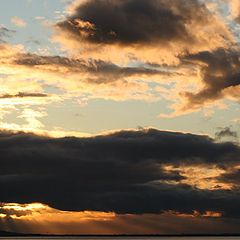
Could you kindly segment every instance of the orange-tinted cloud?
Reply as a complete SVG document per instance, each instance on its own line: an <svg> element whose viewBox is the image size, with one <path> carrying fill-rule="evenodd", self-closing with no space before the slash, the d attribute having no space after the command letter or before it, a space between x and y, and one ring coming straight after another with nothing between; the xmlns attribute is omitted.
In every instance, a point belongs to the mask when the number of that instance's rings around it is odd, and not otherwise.
<svg viewBox="0 0 240 240"><path fill-rule="evenodd" d="M238 0L225 0L229 3L231 10L231 15L233 19L240 23L240 4Z"/></svg>
<svg viewBox="0 0 240 240"><path fill-rule="evenodd" d="M219 181L219 177L227 173L229 171L216 167L218 166L201 166L201 165L197 167L189 165L185 166L176 167L169 165L170 166L165 166L164 169L168 172L172 172L176 171L180 173L184 178L179 181L174 183L178 183L187 184L200 189L206 189L210 190L219 189L223 189L227 190L232 189L234 185L229 182L226 183L225 181Z"/></svg>
<svg viewBox="0 0 240 240"><path fill-rule="evenodd" d="M165 98L170 101L175 102L172 106L174 111L173 116L175 116L199 110L203 107L213 106L218 104L218 100L228 98L233 101L238 99L237 91L238 87L237 76L237 61L238 51L219 49L213 52L203 52L187 55L180 57L182 62L174 66L147 63L142 65L134 66L119 65L101 60L72 58L71 57L49 56L43 56L27 53L18 48L11 48L5 44L6 51L9 57L1 56L2 71L5 75L2 79L4 92L9 92L10 95L16 95L20 92L43 92L43 87L46 85L57 87L62 91L62 99L72 97L84 97L88 99L95 99L100 98L121 101L132 99L136 100L155 101ZM218 64L212 65L217 58L221 58ZM148 83L155 82L159 86L153 87ZM219 81L219 71L221 71L221 81ZM204 59L203 54L208 55L208 58ZM172 84L170 91L168 85ZM200 70L201 76L197 75ZM230 62L235 59L233 64ZM224 64L224 68L220 67Z"/></svg>
<svg viewBox="0 0 240 240"><path fill-rule="evenodd" d="M233 84L229 78L229 74L218 81L219 77L214 71L221 71L223 75L234 71L237 75L237 68L230 64L234 54L238 56L238 49L231 48L235 43L234 37L227 25L219 16L212 13L206 5L196 0L187 1L164 1L160 0L142 1L119 1L115 0L107 1L87 0L89 1L75 1L70 5L67 19L57 23L54 27L55 31L54 38L73 51L68 53L64 56L39 55L26 52L23 46L12 46L8 44L1 44L0 60L1 66L1 75L0 82L2 86L0 93L3 97L6 93L12 96L22 93L38 93L45 94L45 87L49 86L58 90L52 96L52 101L63 101L67 99L84 99L85 104L91 99L101 99L118 101L135 100L154 102L164 99L170 102L169 107L174 111L168 115L159 115L163 117L174 117L207 108L216 107L222 107L221 99L229 99L233 101L239 100L238 93L239 88L236 78ZM226 63L224 70L219 70L224 62L218 64L218 70L212 64L210 59L205 62L201 59L196 59L202 54L207 52L215 60L219 58L224 59ZM36 97L33 102L41 104L45 100ZM11 102L15 104L15 99L3 102L6 104ZM96 11L96 5L104 11ZM108 21L110 16L115 20ZM225 86L220 86L220 81ZM142 28L138 27L141 22ZM220 54L221 50L224 54Z"/></svg>
<svg viewBox="0 0 240 240"><path fill-rule="evenodd" d="M39 203L29 204L1 204L0 211L5 213L0 215L1 230L30 233L67 234L151 234L155 234L208 233L227 233L236 231L238 222L234 223L221 218L221 213L209 211L202 213L195 211L188 214L182 214L171 211L160 214L146 214L140 215L130 214L120 215L109 212L92 212L88 211L82 212L73 212L61 211Z"/></svg>
<svg viewBox="0 0 240 240"><path fill-rule="evenodd" d="M0 212L6 215L6 217L10 217L14 219L21 219L25 220L32 221L37 218L38 220L43 222L46 221L52 221L67 222L74 221L78 222L95 221L105 221L109 220L114 219L116 215L112 212L101 212L87 211L79 212L63 211L51 208L49 206L39 203L24 204L10 203L2 203L0 206Z"/></svg>
<svg viewBox="0 0 240 240"><path fill-rule="evenodd" d="M121 101L130 99L147 100L151 101L159 98L153 88L149 86L148 81L155 79L164 79L179 74L167 70L155 69L143 66L123 66L104 61L91 59L87 60L76 58L72 58L56 56L41 56L34 54L27 54L23 50L16 47L14 48L8 45L2 45L4 51L0 58L2 64L0 69L3 75L0 80L4 83L2 89L3 91L2 96L6 92L11 95L15 95L19 92L43 92L44 85L52 86L61 90L63 98L74 97L103 98Z"/></svg>

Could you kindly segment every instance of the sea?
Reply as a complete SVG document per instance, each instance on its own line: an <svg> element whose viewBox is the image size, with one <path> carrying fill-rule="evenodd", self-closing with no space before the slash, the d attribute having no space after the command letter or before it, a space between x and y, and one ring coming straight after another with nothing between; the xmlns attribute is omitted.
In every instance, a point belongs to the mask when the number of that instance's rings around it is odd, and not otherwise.
<svg viewBox="0 0 240 240"><path fill-rule="evenodd" d="M102 237L93 238L91 237L47 237L43 236L45 237L0 237L0 240L4 239L6 240L10 239L11 240L35 240L39 239L50 240L65 240L69 239L76 240L186 240L225 240L223 239L232 240L240 240L240 237L232 237L228 236L214 237L213 236L209 237L204 236L203 238L202 236L196 237L187 237L183 236L179 237L164 237L166 236L160 237L122 237L124 238L116 237L110 237L112 238L106 237L108 238Z"/></svg>

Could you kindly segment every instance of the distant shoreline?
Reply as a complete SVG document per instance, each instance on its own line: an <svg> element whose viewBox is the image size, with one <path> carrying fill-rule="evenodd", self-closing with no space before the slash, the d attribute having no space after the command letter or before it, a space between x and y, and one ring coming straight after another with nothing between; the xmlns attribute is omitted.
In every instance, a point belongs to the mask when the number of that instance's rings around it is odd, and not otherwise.
<svg viewBox="0 0 240 240"><path fill-rule="evenodd" d="M141 237L143 238L146 237L156 238L157 237L240 237L240 233L232 234L227 233L219 234L36 234L20 233L8 232L0 231L0 237L66 237L93 238L110 238L114 237L119 238Z"/></svg>

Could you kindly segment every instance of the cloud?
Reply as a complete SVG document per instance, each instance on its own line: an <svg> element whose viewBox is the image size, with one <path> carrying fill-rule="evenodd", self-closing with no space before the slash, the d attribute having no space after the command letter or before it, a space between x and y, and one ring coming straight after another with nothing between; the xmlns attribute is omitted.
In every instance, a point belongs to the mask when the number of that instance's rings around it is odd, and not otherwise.
<svg viewBox="0 0 240 240"><path fill-rule="evenodd" d="M201 52L194 54L187 55L184 60L188 61L195 64L199 65L203 87L199 92L193 93L189 92L181 93L186 97L188 101L184 109L191 108L198 108L204 105L226 97L232 97L233 99L240 100L236 93L239 89L240 83L240 54L239 50L230 49L226 50L222 48L212 52L208 51Z"/></svg>
<svg viewBox="0 0 240 240"><path fill-rule="evenodd" d="M239 220L234 220L219 217L219 213L209 211L203 214L201 214L195 211L190 214L182 214L172 211L159 214L145 214L141 215L131 214L117 214L110 212L93 212L87 211L81 212L61 211L39 203L29 204L2 204L0 207L0 220L1 229L14 232L37 233L62 234L140 234L152 234L156 233L165 234L210 233L214 234L219 233L236 233L239 227Z"/></svg>
<svg viewBox="0 0 240 240"><path fill-rule="evenodd" d="M186 51L195 51L211 49L222 46L226 46L226 42L233 39L228 29L217 17L210 13L205 5L196 0L185 1L183 0L174 1L152 0L148 1L140 0L129 0L125 1L117 0L89 0L87 1L76 1L71 6L71 13L66 20L59 22L55 25L56 34L55 32L54 40L63 44L66 48L75 50L75 55L78 48L82 56L83 55L104 59L108 58L114 61L120 61L123 57L127 58L132 55L142 60L153 62L153 61L170 63L171 62L177 62L177 54ZM219 32L224 33L225 37Z"/></svg>
<svg viewBox="0 0 240 240"><path fill-rule="evenodd" d="M96 211L137 214L152 213L162 213L166 211L173 211L186 214L190 214L195 210L202 214L208 211L219 212L228 217L239 216L239 188L231 191L217 188L212 190L196 188L189 183L187 185L180 182L188 176L181 175L181 170L166 171L164 167L168 165L179 166L206 166L226 169L236 166L239 162L240 147L233 143L217 143L212 139L206 136L162 131L151 129L141 131L122 131L113 133L109 135L102 135L89 138L61 138L57 139L21 133L2 132L0 138L1 159L0 180L1 193L0 202L10 202L26 203L39 202L58 209L73 211L82 211L87 210Z"/></svg>
<svg viewBox="0 0 240 240"><path fill-rule="evenodd" d="M1 55L0 58L2 72L6 74L4 77L5 91L13 95L17 92L39 92L44 91L44 85L53 86L61 90L63 96L72 96L77 97L82 96L95 99L99 98L123 101L131 99L149 101L155 101L159 98L158 94L149 83L156 80L159 81L181 75L181 73L175 72L168 69L154 68L143 65L125 65L127 64L118 65L108 61L67 57L57 56L42 56L35 54L26 53L23 51L15 51L10 55L10 51L5 50L10 56ZM18 83L21 79L21 84Z"/></svg>
<svg viewBox="0 0 240 240"><path fill-rule="evenodd" d="M6 35L10 30L5 27L2 27L1 25L0 30L0 36L3 37L1 36L6 36Z"/></svg>
<svg viewBox="0 0 240 240"><path fill-rule="evenodd" d="M4 99L19 98L26 98L30 97L31 98L35 98L35 97L37 98L48 97L48 95L43 93L29 93L19 92L19 93L12 95L14 94L6 94L0 95L0 99Z"/></svg>
<svg viewBox="0 0 240 240"><path fill-rule="evenodd" d="M215 133L215 135L217 140L221 140L222 138L229 137L234 139L238 139L238 133L235 131L231 130L231 127L226 127L224 128L223 128L219 131Z"/></svg>
<svg viewBox="0 0 240 240"><path fill-rule="evenodd" d="M23 47L6 45L1 45L5 50L0 53L1 71L4 75L0 82L4 83L3 91L13 96L19 92L43 92L46 85L58 89L62 99L77 98L88 100L93 99L101 99L119 101L133 100L155 102L165 99L173 104L167 107L173 109L173 117L199 110L204 107L219 106L218 100L227 98L231 100L239 100L237 74L235 79L229 80L229 75L238 69L231 64L232 58L238 66L238 50L229 47L235 45L235 39L225 23L218 15L214 15L208 8L208 6L197 0L186 1L182 0L174 1L152 0L148 1L130 0L123 1L119 0L88 0L86 1L73 1L68 10L69 14L66 19L58 22L54 26L55 33L53 38L72 50L63 56L41 55L26 52ZM226 75L219 80L218 73L210 73L215 66ZM209 60L201 59L203 54L209 54ZM225 59L217 64L218 58ZM197 74L200 70L202 78ZM222 63L225 69L221 70Z"/></svg>
<svg viewBox="0 0 240 240"><path fill-rule="evenodd" d="M3 44L5 41L2 39L10 37L15 31L9 29L3 26L0 26L0 44Z"/></svg>
<svg viewBox="0 0 240 240"><path fill-rule="evenodd" d="M44 218L44 214L48 215L47 221L51 220L56 222L56 218L59 217L63 219L66 218L65 221L73 220L78 222L95 221L104 221L113 219L115 216L115 214L110 212L109 213L99 212L92 212L88 211L82 212L65 212L50 208L49 206L38 203L27 204L7 203L1 203L0 206L0 211L1 213L6 215L6 217L10 217L14 219L21 219L32 220L35 218Z"/></svg>
<svg viewBox="0 0 240 240"><path fill-rule="evenodd" d="M231 15L234 20L239 23L240 23L240 4L238 0L227 0L228 4L229 3L231 11Z"/></svg>
<svg viewBox="0 0 240 240"><path fill-rule="evenodd" d="M183 12L187 10L185 13L185 18L171 8L171 4L161 1L152 0L147 2L142 0L138 1L97 1L93 0L84 3L75 9L75 13L66 21L58 23L58 26L63 30L67 31L80 40L84 39L89 42L111 44L117 43L125 45L143 43L151 43L161 41L165 42L170 40L180 40L187 39L191 40L192 36L189 35L185 26L188 21L188 16L193 17L191 10L196 10L196 7L200 7L196 2L190 1L189 5L183 4L182 8ZM181 6L177 6L178 10Z"/></svg>
<svg viewBox="0 0 240 240"><path fill-rule="evenodd" d="M68 15L65 20L60 21L54 25L55 33L52 40L62 43L63 48L69 50L69 60L74 61L81 56L81 60L88 64L88 68L81 66L87 73L88 83L108 84L108 89L99 95L94 88L94 93L97 98L120 100L128 99L135 95L135 99L147 99L151 101L165 99L173 103L167 107L174 110L168 115L160 114L161 117L174 117L207 108L221 106L220 100L227 98L234 101L238 99L238 86L237 79L229 79L232 70L237 72L237 68L231 64L232 58L237 65L238 48L234 48L236 40L226 23L219 15L212 12L208 5L197 0L185 1L181 0L175 1L152 0L148 1L130 0L125 1L117 0L88 0L84 1L74 1L68 8ZM222 80L218 81L218 72L209 73L216 67L215 71L221 71L221 65L224 65ZM130 65L135 66L133 61L144 63L143 67L125 67ZM129 84L128 89L134 90L129 94L124 92L125 83ZM122 93L116 90L116 86L110 90L111 83L120 83L117 87ZM90 70L92 62L96 66L97 74ZM155 82L158 86L154 89L149 86L148 82ZM201 60L203 54L209 54L209 60ZM134 92L140 88L146 93ZM171 85L170 91L167 84ZM219 57L223 60L218 61ZM141 81L135 80L141 78Z"/></svg>
<svg viewBox="0 0 240 240"><path fill-rule="evenodd" d="M240 182L240 169L238 168L233 168L232 171L230 171L226 173L221 175L219 178L220 181L224 181L228 183L233 183L236 187L239 186Z"/></svg>
<svg viewBox="0 0 240 240"><path fill-rule="evenodd" d="M145 76L158 75L170 75L173 73L166 71L161 71L156 69L144 67L122 67L110 62L106 62L101 60L97 60L91 59L87 60L81 59L71 58L56 56L41 56L34 54L19 54L16 58L14 62L15 64L29 67L38 66L42 66L47 65L46 70L50 68L55 66L56 71L60 69L56 67L62 67L66 70L70 72L76 73L87 72L94 75L100 75L100 78L105 78L107 83L108 76L112 76L111 79L115 81L120 78L131 76L142 76L147 75ZM95 80L94 83L102 83L102 81ZM54 68L51 69L54 70Z"/></svg>
<svg viewBox="0 0 240 240"><path fill-rule="evenodd" d="M27 25L27 23L22 19L16 16L15 16L11 18L11 21L15 26L20 27L26 27Z"/></svg>

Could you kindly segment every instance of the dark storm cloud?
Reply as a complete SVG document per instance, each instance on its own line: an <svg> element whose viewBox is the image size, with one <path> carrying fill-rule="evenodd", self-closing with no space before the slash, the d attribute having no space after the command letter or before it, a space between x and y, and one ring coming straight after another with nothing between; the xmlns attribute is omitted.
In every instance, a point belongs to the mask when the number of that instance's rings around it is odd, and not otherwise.
<svg viewBox="0 0 240 240"><path fill-rule="evenodd" d="M83 40L94 43L119 44L127 45L132 44L147 44L156 42L183 41L192 42L196 37L187 30L186 25L195 22L198 24L203 24L208 23L209 13L205 6L201 4L196 0L167 0L169 1L161 0L89 0L76 7L75 12L64 21L55 26L76 40Z"/></svg>
<svg viewBox="0 0 240 240"><path fill-rule="evenodd" d="M220 181L225 181L223 182L230 183L236 185L237 188L240 184L240 169L234 169L224 174L222 174L219 178Z"/></svg>
<svg viewBox="0 0 240 240"><path fill-rule="evenodd" d="M228 89L232 87L236 87L240 85L240 52L233 50L218 49L212 52L208 51L200 52L196 54L192 54L185 57L185 60L193 63L200 64L202 79L205 85L203 89L199 92L195 94L193 93L185 93L189 101L189 105L200 105L204 103L209 101L213 101L222 98L224 95L224 90Z"/></svg>
<svg viewBox="0 0 240 240"><path fill-rule="evenodd" d="M48 95L43 93L30 93L20 92L16 94L6 94L0 95L0 99L18 98L24 98L31 97L29 98L40 97L48 97Z"/></svg>
<svg viewBox="0 0 240 240"><path fill-rule="evenodd" d="M163 164L180 165L213 165L217 164L226 165L237 164L240 160L240 149L238 145L231 143L217 143L212 139L206 136L160 131L151 129L139 131L123 131L107 135L98 136L90 138L74 138L74 137L55 139L22 133L2 132L0 136L0 151L1 155L0 164L0 187L1 191L0 202L15 202L22 203L41 202L58 209L79 211L84 210L113 211L120 213L159 213L170 210L178 212L189 213L196 210L203 213L208 210L222 212L227 216L240 216L240 198L239 191L209 190L200 190L187 185L180 184L170 184L171 181L178 182L185 178L177 171L164 171Z"/></svg>

